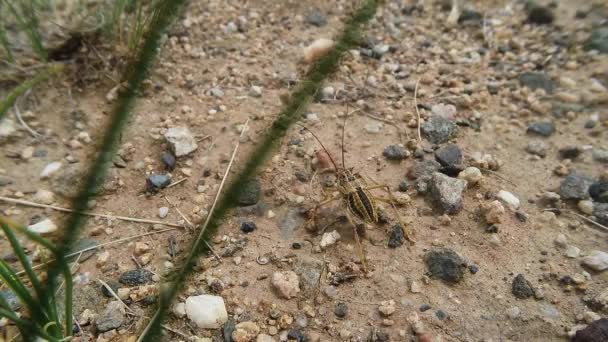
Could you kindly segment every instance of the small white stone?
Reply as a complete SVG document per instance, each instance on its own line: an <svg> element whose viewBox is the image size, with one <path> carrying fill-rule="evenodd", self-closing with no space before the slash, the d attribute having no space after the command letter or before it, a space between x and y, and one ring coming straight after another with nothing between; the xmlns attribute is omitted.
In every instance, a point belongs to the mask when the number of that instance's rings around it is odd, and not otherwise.
<svg viewBox="0 0 608 342"><path fill-rule="evenodd" d="M387 300L389 301L384 301L380 303L380 305L378 309L381 314L385 317L387 317L391 315L396 311L395 302L394 300Z"/></svg>
<svg viewBox="0 0 608 342"><path fill-rule="evenodd" d="M469 186L471 186L477 184L478 182L482 180L483 176L480 170L476 167L468 167L461 171L458 175L458 179L462 179L467 181Z"/></svg>
<svg viewBox="0 0 608 342"><path fill-rule="evenodd" d="M159 212L158 214L160 218L166 218L169 212L169 208L167 207L161 207L159 208Z"/></svg>
<svg viewBox="0 0 608 342"><path fill-rule="evenodd" d="M580 200L577 205L580 211L585 214L590 215L592 215L593 214L594 206L593 202L590 200Z"/></svg>
<svg viewBox="0 0 608 342"><path fill-rule="evenodd" d="M102 267L106 265L108 262L110 258L110 254L109 251L102 251L104 252L100 252L97 256L96 264L98 267Z"/></svg>
<svg viewBox="0 0 608 342"><path fill-rule="evenodd" d="M587 311L583 313L583 318L587 324L589 324L597 320L602 318L602 316L592 311Z"/></svg>
<svg viewBox="0 0 608 342"><path fill-rule="evenodd" d="M185 308L186 313L189 319L193 321L199 328L206 329L215 329L219 328L228 320L228 316L223 298L218 296L208 295L201 295L197 296L191 296L186 299Z"/></svg>
<svg viewBox="0 0 608 342"><path fill-rule="evenodd" d="M35 193L34 197L34 201L38 203L49 205L53 203L55 199L55 196L53 192L47 190L41 189L40 189Z"/></svg>
<svg viewBox="0 0 608 342"><path fill-rule="evenodd" d="M49 177L61 168L62 164L61 162L55 161L56 162L52 162L45 166L43 170L40 174L40 178L43 179L49 178Z"/></svg>
<svg viewBox="0 0 608 342"><path fill-rule="evenodd" d="M584 257L582 261L582 264L596 271L602 271L608 268L608 253L600 251L595 250L590 252L588 256Z"/></svg>
<svg viewBox="0 0 608 342"><path fill-rule="evenodd" d="M375 121L371 121L366 124L365 124L364 128L366 132L372 134L379 134L383 126L382 123Z"/></svg>
<svg viewBox="0 0 608 342"><path fill-rule="evenodd" d="M419 281L413 280L410 285L410 291L413 293L421 293L422 291L422 286Z"/></svg>
<svg viewBox="0 0 608 342"><path fill-rule="evenodd" d="M9 118L4 118L4 119L0 121L0 138L10 137L9 136L16 132L16 130L15 125L13 120Z"/></svg>
<svg viewBox="0 0 608 342"><path fill-rule="evenodd" d="M559 247L563 248L567 247L567 239L565 235L563 234L558 234L554 241L555 245Z"/></svg>
<svg viewBox="0 0 608 342"><path fill-rule="evenodd" d="M28 226L28 230L35 233L42 235L45 234L49 234L54 232L58 229L55 223L49 219L47 218L35 224L31 225Z"/></svg>
<svg viewBox="0 0 608 342"><path fill-rule="evenodd" d="M515 306L508 309L507 310L507 316L512 319L515 319L519 317L521 313L519 307Z"/></svg>
<svg viewBox="0 0 608 342"><path fill-rule="evenodd" d="M175 304L172 309L173 314L177 317L180 318L182 318L186 316L186 307L185 303L181 302L176 304Z"/></svg>
<svg viewBox="0 0 608 342"><path fill-rule="evenodd" d="M520 201L516 196L509 192L504 190L501 190L497 193L496 198L497 198L509 206L510 208L515 210L519 208L520 204Z"/></svg>
<svg viewBox="0 0 608 342"><path fill-rule="evenodd" d="M249 95L252 97L256 97L257 98L262 96L262 89L260 86L252 85L249 91Z"/></svg>
<svg viewBox="0 0 608 342"><path fill-rule="evenodd" d="M273 212L275 211L269 210L267 213L267 217L270 219L275 217L277 215Z"/></svg>
<svg viewBox="0 0 608 342"><path fill-rule="evenodd" d="M320 242L320 246L321 248L325 248L334 244L341 238L340 234L335 230L332 231L327 233L324 233Z"/></svg>
<svg viewBox="0 0 608 342"><path fill-rule="evenodd" d="M575 246L570 245L566 248L565 255L570 258L575 258L579 256L580 254L580 250L579 248Z"/></svg>
<svg viewBox="0 0 608 342"><path fill-rule="evenodd" d="M295 272L291 271L285 271L281 272L276 272L272 275L271 280L271 284L272 286L282 298L290 299L296 296L300 292L299 283L299 277Z"/></svg>
<svg viewBox="0 0 608 342"><path fill-rule="evenodd" d="M434 116L438 116L447 119L453 119L457 111L456 107L455 106L451 104L447 104L439 103L440 104L436 104L431 107L431 111Z"/></svg>

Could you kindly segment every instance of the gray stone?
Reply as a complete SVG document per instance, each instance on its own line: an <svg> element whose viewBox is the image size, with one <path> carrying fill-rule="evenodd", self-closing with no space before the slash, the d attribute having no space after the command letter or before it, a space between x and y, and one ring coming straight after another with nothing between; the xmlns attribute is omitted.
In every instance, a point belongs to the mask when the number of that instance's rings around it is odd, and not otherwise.
<svg viewBox="0 0 608 342"><path fill-rule="evenodd" d="M519 299L526 299L532 297L534 294L534 290L531 283L525 279L524 274L518 274L514 279L512 283L512 287L511 291L514 296Z"/></svg>
<svg viewBox="0 0 608 342"><path fill-rule="evenodd" d="M6 301L9 306L11 310L15 311L19 310L22 306L22 305L19 299L15 294L15 293L10 290L0 290L0 296Z"/></svg>
<svg viewBox="0 0 608 342"><path fill-rule="evenodd" d="M238 194L236 199L239 206L247 206L254 205L260 200L261 187L260 183L258 179L250 179L252 180L245 181L240 190Z"/></svg>
<svg viewBox="0 0 608 342"><path fill-rule="evenodd" d="M171 177L167 174L162 174L160 175L153 175L149 176L146 180L146 186L148 191L152 192L156 192L160 189L167 187L171 182Z"/></svg>
<svg viewBox="0 0 608 342"><path fill-rule="evenodd" d="M430 178L434 173L440 170L441 166L436 160L428 160L416 161L413 166L409 169L408 173L408 177L412 179L416 179L424 177Z"/></svg>
<svg viewBox="0 0 608 342"><path fill-rule="evenodd" d="M189 154L196 150L198 146L194 137L187 127L172 127L167 130L164 136L168 143L171 150L176 157L184 156Z"/></svg>
<svg viewBox="0 0 608 342"><path fill-rule="evenodd" d="M383 155L386 159L399 161L404 159L408 157L409 156L409 152L403 147L398 145L388 145L383 151Z"/></svg>
<svg viewBox="0 0 608 342"><path fill-rule="evenodd" d="M532 134L548 137L552 135L555 131L555 125L551 122L546 121L543 121L539 122L535 122L530 124L527 129L527 133Z"/></svg>
<svg viewBox="0 0 608 342"><path fill-rule="evenodd" d="M314 8L308 15L306 19L307 23L314 26L319 27L325 26L327 23L327 17L323 14L319 8Z"/></svg>
<svg viewBox="0 0 608 342"><path fill-rule="evenodd" d="M140 269L132 270L127 271L121 274L119 278L119 282L125 285L131 286L135 286L145 284L151 281L153 276L153 273L145 269L141 268Z"/></svg>
<svg viewBox="0 0 608 342"><path fill-rule="evenodd" d="M388 243L388 247L393 249L403 245L405 237L404 235L403 228L398 223L391 228L391 230Z"/></svg>
<svg viewBox="0 0 608 342"><path fill-rule="evenodd" d="M446 248L439 248L432 250L425 255L425 261L430 273L433 277L438 278L448 283L453 284L460 282L463 278L466 267L466 261L454 251Z"/></svg>
<svg viewBox="0 0 608 342"><path fill-rule="evenodd" d="M592 156L595 161L603 163L608 163L608 149L594 148L592 152Z"/></svg>
<svg viewBox="0 0 608 342"><path fill-rule="evenodd" d="M442 168L442 172L447 174L451 176L456 176L460 171L464 170L465 166L463 162L463 157L462 152L458 145L454 144L448 144L435 151L435 159L441 164Z"/></svg>
<svg viewBox="0 0 608 342"><path fill-rule="evenodd" d="M79 251L93 247L99 245L99 242L93 239L87 238L83 238L76 241L71 248L69 253L79 252ZM91 249L84 252L79 256L77 255L73 257L68 259L69 262L72 262L78 259L80 263L81 263L88 259L96 253L97 249Z"/></svg>
<svg viewBox="0 0 608 342"><path fill-rule="evenodd" d="M453 138L458 132L458 128L456 124L451 121L441 117L433 116L430 120L421 125L421 135L425 138L430 142L434 144L441 144L446 142Z"/></svg>
<svg viewBox="0 0 608 342"><path fill-rule="evenodd" d="M601 53L608 54L608 27L604 26L602 27L598 27L593 30L589 38L586 42L584 46L585 50L596 50Z"/></svg>
<svg viewBox="0 0 608 342"><path fill-rule="evenodd" d="M123 305L118 301L111 301L106 307L103 313L97 318L96 323L97 331L103 333L111 330L120 328L123 324L125 320L125 309Z"/></svg>
<svg viewBox="0 0 608 342"><path fill-rule="evenodd" d="M561 183L559 193L562 199L573 199L577 200L589 198L589 190L590 186L594 183L594 179L588 176L583 174L576 171L571 171L564 179Z"/></svg>
<svg viewBox="0 0 608 342"><path fill-rule="evenodd" d="M526 147L526 151L532 155L536 155L540 157L546 157L548 148L547 144L544 141L535 139L528 142L528 144Z"/></svg>
<svg viewBox="0 0 608 342"><path fill-rule="evenodd" d="M321 275L323 268L323 263L318 260L310 258L303 258L298 261L293 270L298 274L300 282L300 288L304 295L312 295L317 288Z"/></svg>
<svg viewBox="0 0 608 342"><path fill-rule="evenodd" d="M429 188L432 198L436 205L443 213L452 214L459 212L462 208L462 194L468 183L464 180L450 177L441 173L435 172L432 177L429 184Z"/></svg>
<svg viewBox="0 0 608 342"><path fill-rule="evenodd" d="M555 84L548 76L543 73L529 72L525 72L519 75L519 84L523 87L527 87L531 89L531 90L535 90L540 88L545 90L545 92L549 94L553 93L555 88Z"/></svg>
<svg viewBox="0 0 608 342"><path fill-rule="evenodd" d="M593 214L596 218L599 223L604 225L608 225L608 203L595 203L593 208Z"/></svg>

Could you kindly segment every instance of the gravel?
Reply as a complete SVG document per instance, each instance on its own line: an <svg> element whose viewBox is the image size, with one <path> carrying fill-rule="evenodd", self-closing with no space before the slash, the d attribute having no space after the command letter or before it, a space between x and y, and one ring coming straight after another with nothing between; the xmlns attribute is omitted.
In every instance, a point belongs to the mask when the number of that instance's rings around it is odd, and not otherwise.
<svg viewBox="0 0 608 342"><path fill-rule="evenodd" d="M180 157L185 156L193 152L197 149L197 145L196 140L190 131L187 127L173 127L166 130L164 136L168 143L171 150L176 157Z"/></svg>
<svg viewBox="0 0 608 342"><path fill-rule="evenodd" d="M527 131L528 134L537 135L544 137L548 137L552 135L555 131L555 126L552 122L544 121L539 121L541 122L536 122L532 123L528 126Z"/></svg>
<svg viewBox="0 0 608 342"><path fill-rule="evenodd" d="M467 186L467 182L461 179L452 178L441 173L434 173L430 181L429 186L431 196L435 204L443 214L457 214L462 208L462 194Z"/></svg>
<svg viewBox="0 0 608 342"><path fill-rule="evenodd" d="M112 301L107 305L105 310L100 314L96 321L97 332L106 332L111 330L120 328L123 324L125 320L125 309L121 302L117 301Z"/></svg>
<svg viewBox="0 0 608 342"><path fill-rule="evenodd" d="M139 269L127 271L121 274L118 280L121 284L132 286L142 285L148 283L152 281L153 273L143 268L139 268Z"/></svg>
<svg viewBox="0 0 608 342"><path fill-rule="evenodd" d="M397 145L388 145L384 150L382 154L386 159L396 161L400 161L406 159L410 154L404 147Z"/></svg>
<svg viewBox="0 0 608 342"><path fill-rule="evenodd" d="M187 298L185 303L186 307L186 313L189 319L195 323L199 328L206 329L215 329L219 328L228 320L228 316L223 298L219 296L207 295L200 295L198 296L192 296Z"/></svg>
<svg viewBox="0 0 608 342"><path fill-rule="evenodd" d="M255 205L260 200L261 190L261 185L259 179L253 179L245 182L241 188L237 196L237 202L239 206L248 206Z"/></svg>
<svg viewBox="0 0 608 342"><path fill-rule="evenodd" d="M555 83L544 73L530 72L524 72L519 75L519 84L523 87L527 87L532 90L541 89L545 90L546 93L551 94L556 87Z"/></svg>
<svg viewBox="0 0 608 342"><path fill-rule="evenodd" d="M430 142L434 144L441 144L447 142L455 136L458 132L458 128L455 123L447 119L437 116L433 116L430 120L426 122L421 125L421 132L422 136Z"/></svg>
<svg viewBox="0 0 608 342"><path fill-rule="evenodd" d="M511 291L514 296L519 299L526 299L532 297L534 294L534 290L530 282L526 280L523 274L518 274L514 279L512 283L512 287Z"/></svg>
<svg viewBox="0 0 608 342"><path fill-rule="evenodd" d="M461 150L459 146L455 144L448 144L435 151L435 157L436 161L440 163L442 167L441 172L451 176L457 176L459 172L463 171L465 166L463 160L463 155Z"/></svg>
<svg viewBox="0 0 608 342"><path fill-rule="evenodd" d="M571 171L563 180L560 186L559 193L562 199L569 200L579 200L589 198L589 190L590 186L594 183L594 179L591 177L576 171Z"/></svg>
<svg viewBox="0 0 608 342"><path fill-rule="evenodd" d="M446 248L437 248L432 250L425 255L425 262L430 273L433 277L438 278L450 284L454 284L460 282L464 276L464 271L466 268L466 261L454 251Z"/></svg>

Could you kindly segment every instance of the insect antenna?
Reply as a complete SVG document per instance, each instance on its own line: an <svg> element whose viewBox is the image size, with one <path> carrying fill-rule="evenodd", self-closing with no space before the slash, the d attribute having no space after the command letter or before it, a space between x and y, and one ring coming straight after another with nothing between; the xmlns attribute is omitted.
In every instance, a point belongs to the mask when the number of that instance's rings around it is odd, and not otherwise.
<svg viewBox="0 0 608 342"><path fill-rule="evenodd" d="M336 171L337 173L338 169L337 165L331 155L331 154L323 144L319 138L318 138L314 132L304 125L298 124L300 126L304 129L312 134L312 135L317 141L324 150L328 156Z"/></svg>
<svg viewBox="0 0 608 342"><path fill-rule="evenodd" d="M344 117L343 125L342 129L341 146L341 153L342 163L343 169L346 169L345 165L344 150L344 146L345 128L346 122L348 115L349 104L347 102L347 106L346 111Z"/></svg>

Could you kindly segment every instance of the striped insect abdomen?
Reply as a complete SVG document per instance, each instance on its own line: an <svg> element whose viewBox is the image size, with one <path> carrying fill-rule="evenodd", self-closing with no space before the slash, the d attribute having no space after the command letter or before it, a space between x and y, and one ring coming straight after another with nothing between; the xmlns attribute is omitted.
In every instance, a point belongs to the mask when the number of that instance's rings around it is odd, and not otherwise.
<svg viewBox="0 0 608 342"><path fill-rule="evenodd" d="M370 193L366 190L362 189L361 187L357 187L354 191L349 193L347 199L349 210L364 221L368 223L378 223L378 217L377 212Z"/></svg>

